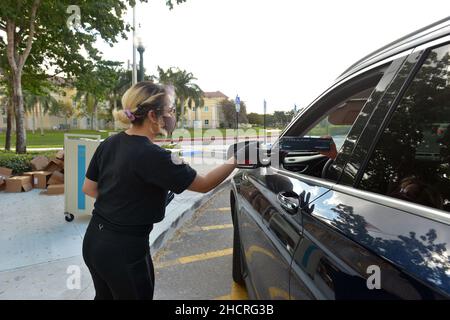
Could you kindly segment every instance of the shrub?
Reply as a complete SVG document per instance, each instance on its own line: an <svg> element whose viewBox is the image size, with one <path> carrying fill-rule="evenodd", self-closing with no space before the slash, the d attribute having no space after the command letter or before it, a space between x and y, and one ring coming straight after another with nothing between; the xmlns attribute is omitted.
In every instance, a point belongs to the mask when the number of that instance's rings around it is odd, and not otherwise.
<svg viewBox="0 0 450 320"><path fill-rule="evenodd" d="M173 144L162 144L161 147L167 149L173 149L179 146L175 143Z"/></svg>
<svg viewBox="0 0 450 320"><path fill-rule="evenodd" d="M41 155L49 157L54 157L56 151L42 152L33 152L25 154L17 154L13 152L4 151L0 151L0 167L5 167L13 170L13 174L20 174L27 171L31 171L32 169L30 161L38 155Z"/></svg>

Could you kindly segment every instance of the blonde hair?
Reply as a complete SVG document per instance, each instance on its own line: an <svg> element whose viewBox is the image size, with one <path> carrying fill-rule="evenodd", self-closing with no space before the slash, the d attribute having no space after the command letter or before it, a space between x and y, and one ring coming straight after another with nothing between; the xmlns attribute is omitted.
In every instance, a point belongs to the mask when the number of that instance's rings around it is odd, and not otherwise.
<svg viewBox="0 0 450 320"><path fill-rule="evenodd" d="M169 92L171 92L168 87L156 84L150 81L143 81L138 83L137 83L128 89L123 96L121 101L123 109L114 111L113 115L116 120L126 125L132 124L141 125L150 110L154 110L158 116L162 114L162 109L167 102Z"/></svg>

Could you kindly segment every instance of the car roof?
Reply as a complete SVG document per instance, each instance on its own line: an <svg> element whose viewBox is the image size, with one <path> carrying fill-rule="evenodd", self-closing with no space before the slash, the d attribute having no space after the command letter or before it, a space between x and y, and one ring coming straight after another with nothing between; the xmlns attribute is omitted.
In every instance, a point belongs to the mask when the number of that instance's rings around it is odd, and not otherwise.
<svg viewBox="0 0 450 320"><path fill-rule="evenodd" d="M425 27L415 31L395 41L388 44L364 57L349 67L340 75L336 81L339 81L362 69L363 68L395 55L409 49L415 48L420 45L449 34L450 34L450 16L445 18Z"/></svg>

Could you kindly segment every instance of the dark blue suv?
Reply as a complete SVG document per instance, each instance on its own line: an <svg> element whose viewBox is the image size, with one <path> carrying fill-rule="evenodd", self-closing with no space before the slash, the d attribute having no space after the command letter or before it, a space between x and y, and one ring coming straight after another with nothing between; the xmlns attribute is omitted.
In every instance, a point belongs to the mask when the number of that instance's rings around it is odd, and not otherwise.
<svg viewBox="0 0 450 320"><path fill-rule="evenodd" d="M230 197L234 227L233 277L236 282L245 282L250 296L257 299L446 299L450 297L450 17L386 46L360 60L343 73L332 86L299 114L282 133L267 153L269 158L250 165L248 159L232 180Z"/></svg>

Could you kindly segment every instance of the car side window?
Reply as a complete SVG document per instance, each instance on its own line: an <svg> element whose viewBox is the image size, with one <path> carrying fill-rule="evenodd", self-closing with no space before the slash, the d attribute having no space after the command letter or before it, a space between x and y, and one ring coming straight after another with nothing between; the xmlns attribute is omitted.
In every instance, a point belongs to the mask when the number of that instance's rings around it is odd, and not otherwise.
<svg viewBox="0 0 450 320"><path fill-rule="evenodd" d="M280 165L283 169L306 175L333 180L326 176L326 170L332 162L336 160L349 133L357 122L365 123L380 97L378 87L386 72L395 63L389 63L374 70L369 71L351 80L334 90L315 104L312 108L310 114L302 115L293 126L279 139ZM396 64L395 69L400 65Z"/></svg>
<svg viewBox="0 0 450 320"><path fill-rule="evenodd" d="M368 91L362 92L354 96L350 97L339 106L337 106L335 111L321 119L319 123L318 123L303 136L305 137L314 137L331 138L335 144L337 151L342 147L344 141L363 106L368 99L368 95L372 92L373 88L370 88Z"/></svg>
<svg viewBox="0 0 450 320"><path fill-rule="evenodd" d="M445 45L430 51L427 57L406 91L379 140L362 174L358 188L446 211L450 211L450 45Z"/></svg>

